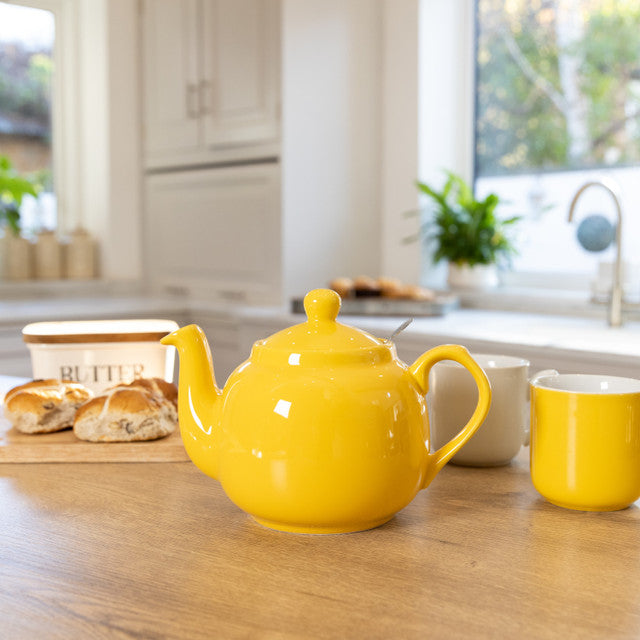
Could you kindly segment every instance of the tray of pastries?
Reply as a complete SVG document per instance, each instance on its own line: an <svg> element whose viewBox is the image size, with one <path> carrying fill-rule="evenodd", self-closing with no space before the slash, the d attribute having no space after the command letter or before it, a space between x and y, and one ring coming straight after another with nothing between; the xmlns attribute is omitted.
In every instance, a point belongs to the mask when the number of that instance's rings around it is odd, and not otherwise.
<svg viewBox="0 0 640 640"><path fill-rule="evenodd" d="M415 316L441 316L459 306L459 299L456 295L402 282L398 279L384 277L374 278L367 276L361 276L354 278L344 277L336 278L329 283L329 288L337 292L342 297L341 315ZM295 313L304 313L303 299L293 299L291 310Z"/></svg>

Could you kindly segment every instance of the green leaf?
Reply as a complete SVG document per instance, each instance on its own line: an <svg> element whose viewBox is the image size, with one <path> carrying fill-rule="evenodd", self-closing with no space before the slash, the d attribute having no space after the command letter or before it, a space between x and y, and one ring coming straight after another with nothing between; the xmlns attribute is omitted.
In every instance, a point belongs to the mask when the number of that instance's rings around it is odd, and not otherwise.
<svg viewBox="0 0 640 640"><path fill-rule="evenodd" d="M424 193L428 195L437 202L437 203L446 208L447 204L445 195L437 192L433 189L424 183L418 182L417 185L420 190Z"/></svg>
<svg viewBox="0 0 640 640"><path fill-rule="evenodd" d="M513 216L513 217L506 219L502 220L502 225L509 225L513 224L522 220L522 216Z"/></svg>
<svg viewBox="0 0 640 640"><path fill-rule="evenodd" d="M446 179L441 190L422 182L415 182L418 189L432 200L434 206L433 217L421 227L422 235L435 243L433 261L447 260L451 262L474 264L489 264L504 260L511 254L515 253L515 249L502 229L512 226L520 220L521 216L515 216L501 221L496 214L500 201L498 195L491 193L481 200L476 199L471 188L461 177L450 171L446 171Z"/></svg>
<svg viewBox="0 0 640 640"><path fill-rule="evenodd" d="M46 172L40 172L34 176L21 175L14 169L10 160L7 156L0 155L0 220L17 236L20 231L20 207L25 195L30 195L37 198L47 177Z"/></svg>

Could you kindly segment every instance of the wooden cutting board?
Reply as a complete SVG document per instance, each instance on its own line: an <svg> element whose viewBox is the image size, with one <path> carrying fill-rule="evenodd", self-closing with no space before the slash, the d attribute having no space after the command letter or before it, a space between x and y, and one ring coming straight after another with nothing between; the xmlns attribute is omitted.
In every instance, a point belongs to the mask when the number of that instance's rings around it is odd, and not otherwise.
<svg viewBox="0 0 640 640"><path fill-rule="evenodd" d="M8 420L3 415L0 419L0 463L86 462L90 463L103 462L164 462L187 461L188 457L185 450L178 430L168 436L157 440L141 442L97 443L88 442L77 439L71 429L55 433L30 435L21 433L12 427Z"/></svg>
<svg viewBox="0 0 640 640"><path fill-rule="evenodd" d="M169 436L153 441L122 443L93 443L77 439L71 429L49 434L23 434L16 430L4 416L2 402L6 391L27 381L27 379L0 375L0 463L79 462L170 462L189 460L183 445L178 429Z"/></svg>

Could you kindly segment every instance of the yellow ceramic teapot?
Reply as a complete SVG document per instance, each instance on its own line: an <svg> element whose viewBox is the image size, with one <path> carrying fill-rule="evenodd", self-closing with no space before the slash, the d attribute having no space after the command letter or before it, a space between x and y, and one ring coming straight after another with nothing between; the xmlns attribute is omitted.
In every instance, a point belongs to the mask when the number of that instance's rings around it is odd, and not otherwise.
<svg viewBox="0 0 640 640"><path fill-rule="evenodd" d="M385 523L416 496L475 432L489 411L491 392L487 377L463 346L443 345L424 353L409 368L397 358L394 344L336 322L341 300L332 290L316 289L307 294L304 304L308 320L255 343L249 358L232 373L222 391L216 386L209 347L203 331L196 325L185 326L162 339L162 344L176 345L180 358L179 391L179 419L182 438L190 458L204 473L219 480L230 499L260 523L276 530L305 533L334 533L366 530ZM470 370L480 391L474 415L455 438L431 454L426 400L429 369L440 360L455 360Z"/></svg>

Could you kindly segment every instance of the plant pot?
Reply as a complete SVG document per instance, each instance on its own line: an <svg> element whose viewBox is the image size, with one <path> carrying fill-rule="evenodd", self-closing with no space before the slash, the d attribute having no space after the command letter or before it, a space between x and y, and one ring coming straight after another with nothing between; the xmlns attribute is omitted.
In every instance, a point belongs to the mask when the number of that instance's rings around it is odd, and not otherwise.
<svg viewBox="0 0 640 640"><path fill-rule="evenodd" d="M455 289L491 289L497 287L499 282L496 264L482 264L474 265L449 263L448 268L448 277L447 282L450 288Z"/></svg>

